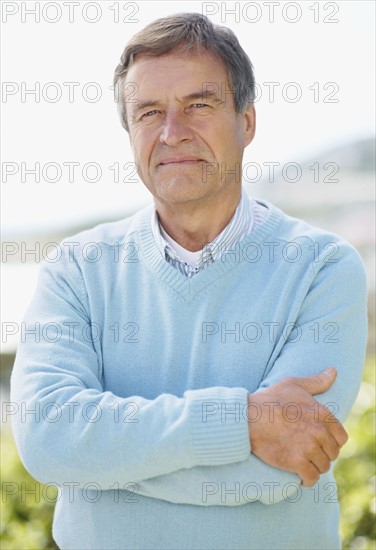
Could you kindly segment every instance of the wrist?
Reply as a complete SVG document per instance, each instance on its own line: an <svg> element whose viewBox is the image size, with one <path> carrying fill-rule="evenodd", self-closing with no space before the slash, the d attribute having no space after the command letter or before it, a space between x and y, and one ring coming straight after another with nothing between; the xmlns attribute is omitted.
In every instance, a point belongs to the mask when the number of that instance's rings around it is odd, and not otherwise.
<svg viewBox="0 0 376 550"><path fill-rule="evenodd" d="M259 395L248 393L248 416L247 414L248 421L248 429L251 448L251 452L254 448L257 440L258 434L261 424L262 411L260 402L259 401Z"/></svg>

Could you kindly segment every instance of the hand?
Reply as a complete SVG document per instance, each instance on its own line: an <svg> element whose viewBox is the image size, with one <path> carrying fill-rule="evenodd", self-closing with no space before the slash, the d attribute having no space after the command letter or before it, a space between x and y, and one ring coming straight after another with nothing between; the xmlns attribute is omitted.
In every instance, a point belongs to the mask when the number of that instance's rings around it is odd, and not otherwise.
<svg viewBox="0 0 376 550"><path fill-rule="evenodd" d="M327 472L330 468L330 462L337 458L341 447L346 443L348 436L341 423L322 405L311 396L325 392L330 388L336 377L336 369L331 368L311 377L293 378L287 378L258 393L248 395L248 408L249 430L252 453L267 463L283 470L295 473L301 478L303 486L310 486L317 482L321 474Z"/></svg>

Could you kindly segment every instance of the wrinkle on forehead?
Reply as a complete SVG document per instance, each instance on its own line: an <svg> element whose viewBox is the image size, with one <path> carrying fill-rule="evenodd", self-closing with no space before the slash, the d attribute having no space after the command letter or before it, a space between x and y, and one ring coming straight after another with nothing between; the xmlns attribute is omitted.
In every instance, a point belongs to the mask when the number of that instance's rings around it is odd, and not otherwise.
<svg viewBox="0 0 376 550"><path fill-rule="evenodd" d="M174 95L175 101L182 103L192 100L209 100L215 105L224 104L223 95L225 89L225 97L232 94L225 67L222 61L211 52L205 51L201 54L186 52L172 53L157 57L142 54L138 56L135 62L131 67L128 74L126 84L132 85L137 88L138 99L132 98L128 105L129 112L133 119L142 109L156 107L162 105L165 99L161 97L156 97L158 90L158 82L152 81L152 76L155 72L156 64L169 60L168 67L161 63L161 80L165 69L171 77L171 87L167 88L167 92L174 86L182 86L186 91L188 87L192 90L187 93L182 92ZM184 76L189 74L189 79L184 80ZM211 69L208 75L208 65ZM176 79L172 78L176 72ZM162 94L166 91L162 89Z"/></svg>

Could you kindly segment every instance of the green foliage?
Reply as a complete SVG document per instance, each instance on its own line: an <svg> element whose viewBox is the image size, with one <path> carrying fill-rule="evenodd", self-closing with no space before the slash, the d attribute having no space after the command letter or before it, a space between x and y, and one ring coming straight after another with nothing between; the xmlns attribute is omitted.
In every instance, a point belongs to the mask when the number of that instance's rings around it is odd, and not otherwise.
<svg viewBox="0 0 376 550"><path fill-rule="evenodd" d="M344 549L365 549L370 550L376 548L376 536L375 523L376 503L375 488L376 484L375 467L375 371L375 356L370 356L367 361L362 384L355 404L345 424L347 430L349 434L349 441L342 450L335 468L335 475L339 490L339 496L341 516L341 533Z"/></svg>
<svg viewBox="0 0 376 550"><path fill-rule="evenodd" d="M374 489L376 477L374 472L375 456L375 374L374 357L369 357L367 363L362 384L357 400L345 425L350 437L335 467L335 472L338 485L341 514L341 533L344 549L363 549L370 550L376 548L375 519L376 498ZM56 491L53 487L40 485L27 473L21 463L12 437L8 430L2 436L1 462L2 466L2 479L1 518L0 529L2 550L29 550L56 549L51 534L53 508L57 495Z"/></svg>
<svg viewBox="0 0 376 550"><path fill-rule="evenodd" d="M57 495L56 487L45 486L35 481L24 468L19 458L14 441L8 429L1 436L1 463L2 467L1 484L1 500L0 509L1 513L0 530L1 541L0 546L2 550L27 550L58 549L51 536L53 510Z"/></svg>

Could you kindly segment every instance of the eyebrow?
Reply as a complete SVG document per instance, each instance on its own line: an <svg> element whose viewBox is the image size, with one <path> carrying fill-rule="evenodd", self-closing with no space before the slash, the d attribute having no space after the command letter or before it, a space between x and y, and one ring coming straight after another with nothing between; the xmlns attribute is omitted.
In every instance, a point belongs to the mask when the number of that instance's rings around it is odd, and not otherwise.
<svg viewBox="0 0 376 550"><path fill-rule="evenodd" d="M216 104L222 104L223 102L217 94L217 93L213 91L208 90L204 91L194 92L183 97L181 101L188 101L201 99L202 100L209 99ZM162 102L155 100L146 100L142 101L139 101L132 111L134 116L135 115L146 108L150 107L154 107L160 104Z"/></svg>

